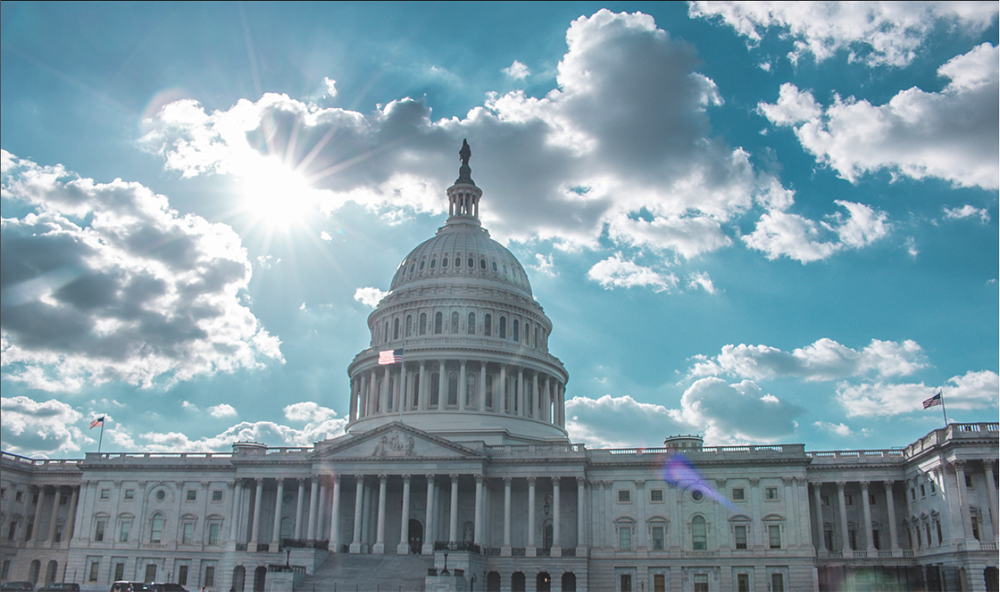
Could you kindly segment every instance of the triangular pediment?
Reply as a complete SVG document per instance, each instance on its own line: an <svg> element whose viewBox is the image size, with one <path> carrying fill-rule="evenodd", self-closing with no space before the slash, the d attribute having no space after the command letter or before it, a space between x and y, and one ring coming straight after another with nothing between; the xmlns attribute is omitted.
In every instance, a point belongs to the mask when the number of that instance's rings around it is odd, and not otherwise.
<svg viewBox="0 0 1000 592"><path fill-rule="evenodd" d="M365 459L380 460L455 459L472 460L487 459L484 454L399 422L393 422L349 439L339 439L327 447L316 446L316 460L352 460Z"/></svg>

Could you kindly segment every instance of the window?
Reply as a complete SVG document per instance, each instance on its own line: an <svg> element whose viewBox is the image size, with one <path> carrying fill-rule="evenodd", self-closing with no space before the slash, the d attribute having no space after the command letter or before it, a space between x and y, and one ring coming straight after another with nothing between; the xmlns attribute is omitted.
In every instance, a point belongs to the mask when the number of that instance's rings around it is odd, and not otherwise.
<svg viewBox="0 0 1000 592"><path fill-rule="evenodd" d="M196 501L197 497L197 490L190 489L192 490L186 490L186 500L189 501Z"/></svg>
<svg viewBox="0 0 1000 592"><path fill-rule="evenodd" d="M126 520L121 522L120 527L119 538L119 542L128 542L128 540L131 524L131 520Z"/></svg>
<svg viewBox="0 0 1000 592"><path fill-rule="evenodd" d="M194 524L190 522L183 523L182 538L182 544L189 545L193 543L193 534Z"/></svg>
<svg viewBox="0 0 1000 592"><path fill-rule="evenodd" d="M68 504L68 496L64 495L61 495L59 499L59 506L63 506Z"/></svg>
<svg viewBox="0 0 1000 592"><path fill-rule="evenodd" d="M821 502L822 506L828 506L830 505L830 501L828 496L821 496Z"/></svg>
<svg viewBox="0 0 1000 592"><path fill-rule="evenodd" d="M434 330L434 334L441 334L443 331L443 313L439 312L435 313Z"/></svg>
<svg viewBox="0 0 1000 592"><path fill-rule="evenodd" d="M219 502L223 501L223 491L221 490L214 490L212 493L212 502Z"/></svg>
<svg viewBox="0 0 1000 592"><path fill-rule="evenodd" d="M766 487L765 490L765 499L771 501L778 500L778 487Z"/></svg>
<svg viewBox="0 0 1000 592"><path fill-rule="evenodd" d="M921 498L926 497L925 485L924 484L920 484L920 494Z"/></svg>
<svg viewBox="0 0 1000 592"><path fill-rule="evenodd" d="M155 496L158 501L162 501L166 498L166 494L164 490L160 490L156 492Z"/></svg>
<svg viewBox="0 0 1000 592"><path fill-rule="evenodd" d="M484 316L484 336L492 336L492 317L489 313Z"/></svg>
<svg viewBox="0 0 1000 592"><path fill-rule="evenodd" d="M122 581L124 578L125 562L119 562L115 564L114 581Z"/></svg>
<svg viewBox="0 0 1000 592"><path fill-rule="evenodd" d="M204 587L210 588L215 585L215 566L210 565L205 567Z"/></svg>
<svg viewBox="0 0 1000 592"><path fill-rule="evenodd" d="M443 257L442 260L442 268L447 268L449 264L449 260L448 257Z"/></svg>
<svg viewBox="0 0 1000 592"><path fill-rule="evenodd" d="M938 542L939 545L941 545L943 540L941 522L936 520L935 523L936 530Z"/></svg>
<svg viewBox="0 0 1000 592"><path fill-rule="evenodd" d="M694 574L694 592L709 592L708 575L706 574Z"/></svg>
<svg viewBox="0 0 1000 592"><path fill-rule="evenodd" d="M744 550L748 548L747 543L747 525L736 525L734 528L735 548Z"/></svg>
<svg viewBox="0 0 1000 592"><path fill-rule="evenodd" d="M187 585L189 566L187 565L182 565L178 567L177 583L183 586Z"/></svg>
<svg viewBox="0 0 1000 592"><path fill-rule="evenodd" d="M450 372L448 375L448 382L447 405L450 406L457 406L458 402L458 376L456 372Z"/></svg>
<svg viewBox="0 0 1000 592"><path fill-rule="evenodd" d="M857 531L854 529L849 529L848 533L849 537L849 545L852 550L857 550Z"/></svg>
<svg viewBox="0 0 1000 592"><path fill-rule="evenodd" d="M826 549L833 550L833 544L834 540L833 533L832 529L824 529L824 541Z"/></svg>
<svg viewBox="0 0 1000 592"><path fill-rule="evenodd" d="M156 581L157 565L155 564L147 564L145 567L144 583L151 583Z"/></svg>
<svg viewBox="0 0 1000 592"><path fill-rule="evenodd" d="M481 258L480 261L480 268L484 270L486 269L486 262L484 258Z"/></svg>
<svg viewBox="0 0 1000 592"><path fill-rule="evenodd" d="M750 592L750 579L749 574L745 573L737 574L737 592Z"/></svg>
<svg viewBox="0 0 1000 592"><path fill-rule="evenodd" d="M21 502L23 499L23 492L19 491L18 490L15 494L15 502Z"/></svg>
<svg viewBox="0 0 1000 592"><path fill-rule="evenodd" d="M436 258L432 258L429 265L430 269L434 269L436 266Z"/></svg>
<svg viewBox="0 0 1000 592"><path fill-rule="evenodd" d="M91 563L88 576L88 582L98 582L100 563L96 561Z"/></svg>
<svg viewBox="0 0 1000 592"><path fill-rule="evenodd" d="M663 489L652 489L650 492L650 501L654 503L663 503Z"/></svg>
<svg viewBox="0 0 1000 592"><path fill-rule="evenodd" d="M427 327L427 317L426 313L421 313L419 319L419 329L418 331L419 335L425 335Z"/></svg>
<svg viewBox="0 0 1000 592"><path fill-rule="evenodd" d="M851 495L845 495L845 502L846 506L853 506L853 496Z"/></svg>
<svg viewBox="0 0 1000 592"><path fill-rule="evenodd" d="M876 550L881 550L879 530L872 530L872 543Z"/></svg>
<svg viewBox="0 0 1000 592"><path fill-rule="evenodd" d="M652 550L664 550L664 526L652 526Z"/></svg>
<svg viewBox="0 0 1000 592"><path fill-rule="evenodd" d="M506 317L501 316L499 323L499 338L504 339L506 338Z"/></svg>
<svg viewBox="0 0 1000 592"><path fill-rule="evenodd" d="M219 543L220 523L214 522L209 524L209 528L208 545L216 545Z"/></svg>
<svg viewBox="0 0 1000 592"><path fill-rule="evenodd" d="M18 523L12 520L9 525L8 533L7 538L8 541L12 541L16 538L16 534Z"/></svg>
<svg viewBox="0 0 1000 592"><path fill-rule="evenodd" d="M696 489L692 492L691 496L694 502L701 502L704 498L704 494L701 490Z"/></svg>
<svg viewBox="0 0 1000 592"><path fill-rule="evenodd" d="M869 494L869 506L873 506L877 505L877 497L873 494Z"/></svg>
<svg viewBox="0 0 1000 592"><path fill-rule="evenodd" d="M105 520L99 520L96 522L94 540L96 542L103 542L105 534L106 522Z"/></svg>
<svg viewBox="0 0 1000 592"><path fill-rule="evenodd" d="M405 323L405 337L410 337L412 334L412 315L407 315Z"/></svg>
<svg viewBox="0 0 1000 592"><path fill-rule="evenodd" d="M467 335L474 335L475 333L476 317L475 313L472 312L468 313L467 325L468 323L467 330Z"/></svg>
<svg viewBox="0 0 1000 592"><path fill-rule="evenodd" d="M626 490L618 490L618 503L631 503L631 499L630 490Z"/></svg>
<svg viewBox="0 0 1000 592"><path fill-rule="evenodd" d="M431 407L437 407L439 402L440 386L440 373L433 373L431 376L431 390L429 403Z"/></svg>
<svg viewBox="0 0 1000 592"><path fill-rule="evenodd" d="M487 409L493 409L493 399L494 395L493 388L493 376L487 373L485 381L485 399L484 403Z"/></svg>
<svg viewBox="0 0 1000 592"><path fill-rule="evenodd" d="M772 549L781 549L781 534L779 525L769 525L768 529L769 539L769 547Z"/></svg>
<svg viewBox="0 0 1000 592"><path fill-rule="evenodd" d="M704 516L697 515L692 518L691 527L692 525L692 546L693 550L706 550L707 546L707 526Z"/></svg>
<svg viewBox="0 0 1000 592"><path fill-rule="evenodd" d="M784 592L783 578L783 574L779 573L771 573L771 592Z"/></svg>
<svg viewBox="0 0 1000 592"><path fill-rule="evenodd" d="M160 543L162 539L162 535L164 524L164 518L160 513L153 516L151 523L150 540L151 543Z"/></svg>
<svg viewBox="0 0 1000 592"><path fill-rule="evenodd" d="M518 320L514 319L512 325L512 341L519 341L519 325Z"/></svg>
<svg viewBox="0 0 1000 592"><path fill-rule="evenodd" d="M102 500L106 500L110 499L110 489L101 489L100 494L100 499Z"/></svg>
<svg viewBox="0 0 1000 592"><path fill-rule="evenodd" d="M620 592L632 592L632 574L620 574Z"/></svg>
<svg viewBox="0 0 1000 592"><path fill-rule="evenodd" d="M631 526L621 525L619 528L619 550L624 551L631 551Z"/></svg>
<svg viewBox="0 0 1000 592"><path fill-rule="evenodd" d="M666 583L665 574L653 574L653 592L666 592Z"/></svg>
<svg viewBox="0 0 1000 592"><path fill-rule="evenodd" d="M732 501L745 501L745 492L744 488L732 488Z"/></svg>
<svg viewBox="0 0 1000 592"><path fill-rule="evenodd" d="M965 483L967 488L973 488L972 476L966 473L965 478Z"/></svg>
<svg viewBox="0 0 1000 592"><path fill-rule="evenodd" d="M458 312L453 312L451 316L451 323L450 332L453 334L458 334L460 329L459 325L460 323L460 316Z"/></svg>
<svg viewBox="0 0 1000 592"><path fill-rule="evenodd" d="M126 489L124 493L124 499L127 500L133 500L135 492L134 489Z"/></svg>
<svg viewBox="0 0 1000 592"><path fill-rule="evenodd" d="M911 488L911 500L915 500L916 498L916 492L914 488Z"/></svg>
<svg viewBox="0 0 1000 592"><path fill-rule="evenodd" d="M930 483L931 496L932 495L936 494L936 486L933 480Z"/></svg>

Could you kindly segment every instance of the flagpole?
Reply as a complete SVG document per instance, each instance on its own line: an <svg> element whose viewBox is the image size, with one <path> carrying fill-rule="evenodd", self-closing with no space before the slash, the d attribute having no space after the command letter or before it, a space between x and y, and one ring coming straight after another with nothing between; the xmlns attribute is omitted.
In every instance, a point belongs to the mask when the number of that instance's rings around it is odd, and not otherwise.
<svg viewBox="0 0 1000 592"><path fill-rule="evenodd" d="M943 388L939 393L941 397L941 404L943 412L945 424L945 427L947 427L948 423L947 415L946 410L943 392Z"/></svg>
<svg viewBox="0 0 1000 592"><path fill-rule="evenodd" d="M101 452L103 439L104 425L106 419L102 418L101 427L101 432L99 440L99 448L98 453L100 454Z"/></svg>

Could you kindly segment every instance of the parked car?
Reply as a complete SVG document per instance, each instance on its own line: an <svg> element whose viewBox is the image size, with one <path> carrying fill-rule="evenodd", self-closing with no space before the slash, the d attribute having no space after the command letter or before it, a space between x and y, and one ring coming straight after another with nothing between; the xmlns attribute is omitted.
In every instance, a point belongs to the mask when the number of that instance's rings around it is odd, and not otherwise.
<svg viewBox="0 0 1000 592"><path fill-rule="evenodd" d="M119 581L112 584L110 592L152 592L149 584L142 582Z"/></svg>
<svg viewBox="0 0 1000 592"><path fill-rule="evenodd" d="M154 583L150 585L150 589L154 592L190 592L185 587L177 583Z"/></svg>
<svg viewBox="0 0 1000 592"><path fill-rule="evenodd" d="M37 592L79 592L81 589L78 583L53 583L46 586L39 588Z"/></svg>
<svg viewBox="0 0 1000 592"><path fill-rule="evenodd" d="M35 589L33 583L29 581L12 581L3 584L0 588L0 591L5 592L31 592Z"/></svg>

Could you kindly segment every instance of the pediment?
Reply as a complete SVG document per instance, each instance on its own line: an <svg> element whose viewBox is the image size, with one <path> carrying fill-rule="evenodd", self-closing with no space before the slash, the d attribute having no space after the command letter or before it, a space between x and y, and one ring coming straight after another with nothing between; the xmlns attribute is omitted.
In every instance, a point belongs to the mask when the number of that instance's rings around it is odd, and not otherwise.
<svg viewBox="0 0 1000 592"><path fill-rule="evenodd" d="M476 460L488 458L483 454L399 422L394 422L369 431L349 440L336 442L332 446L316 451L316 460L404 460L435 459Z"/></svg>

